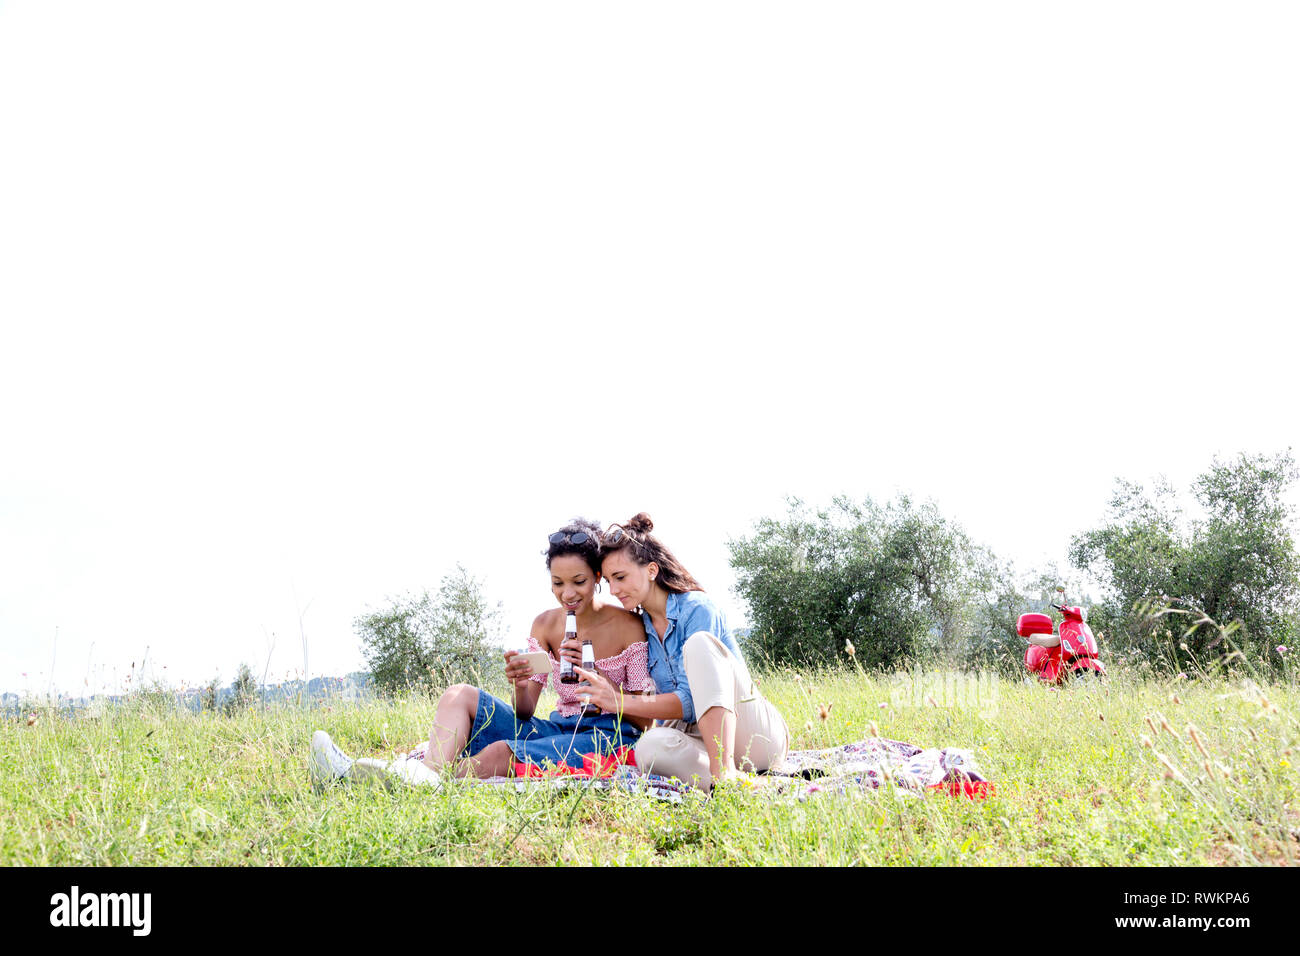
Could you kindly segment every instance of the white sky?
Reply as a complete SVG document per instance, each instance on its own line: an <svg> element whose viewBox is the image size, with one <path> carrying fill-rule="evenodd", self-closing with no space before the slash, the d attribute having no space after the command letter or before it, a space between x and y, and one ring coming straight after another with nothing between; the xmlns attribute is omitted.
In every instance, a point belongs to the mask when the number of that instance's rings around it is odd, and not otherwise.
<svg viewBox="0 0 1300 956"><path fill-rule="evenodd" d="M931 497L976 538L1025 569L1064 557L1069 537L1100 519L1116 476L1187 483L1218 456L1300 446L1294 396L1300 166L1300 9L1289 3L704 3L165 3L0 2L0 690L113 690L148 648L149 673L173 684L231 680L241 660L279 680L303 670L302 621L310 674L340 674L363 666L352 619L399 593L431 588L459 561L484 580L517 639L552 600L541 554L546 535L576 513L611 523L646 509L669 544L740 625L726 543L796 495L821 504L835 494Z"/></svg>

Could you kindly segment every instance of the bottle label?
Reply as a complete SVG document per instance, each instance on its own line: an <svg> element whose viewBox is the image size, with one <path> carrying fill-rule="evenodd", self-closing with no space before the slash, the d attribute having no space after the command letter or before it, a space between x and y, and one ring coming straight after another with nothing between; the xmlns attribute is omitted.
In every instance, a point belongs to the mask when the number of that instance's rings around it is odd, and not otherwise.
<svg viewBox="0 0 1300 956"><path fill-rule="evenodd" d="M577 634L576 615L572 613L566 613L566 619L564 640L568 640L576 638ZM561 655L560 667L560 671L562 679L574 677L574 666L571 660Z"/></svg>

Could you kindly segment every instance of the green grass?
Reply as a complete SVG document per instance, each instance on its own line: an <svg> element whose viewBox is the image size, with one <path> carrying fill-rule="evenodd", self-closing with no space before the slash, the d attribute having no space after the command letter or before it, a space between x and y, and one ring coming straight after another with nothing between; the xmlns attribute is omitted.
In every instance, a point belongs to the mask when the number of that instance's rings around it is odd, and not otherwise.
<svg viewBox="0 0 1300 956"><path fill-rule="evenodd" d="M513 864L838 865L1129 865L1294 864L1300 861L1300 817L1295 808L1298 692L1294 680L1258 688L1240 679L1164 680L1115 676L1106 684L1057 690L1001 679L982 685L978 702L928 679L837 671L798 674L777 670L762 677L764 693L787 715L798 748L819 748L879 734L921 745L969 747L998 788L996 797L978 802L936 794L907 798L889 790L849 795L815 794L805 802L762 792L728 792L671 806L637 794L536 788L526 791L455 783L438 792L345 787L314 793L306 776L310 733L320 726L353 754L382 755L426 738L434 702L424 697L307 709L255 709L231 718L177 711L160 694L142 694L94 719L46 715L0 723L0 865L509 865ZM818 704L832 705L823 721Z"/></svg>

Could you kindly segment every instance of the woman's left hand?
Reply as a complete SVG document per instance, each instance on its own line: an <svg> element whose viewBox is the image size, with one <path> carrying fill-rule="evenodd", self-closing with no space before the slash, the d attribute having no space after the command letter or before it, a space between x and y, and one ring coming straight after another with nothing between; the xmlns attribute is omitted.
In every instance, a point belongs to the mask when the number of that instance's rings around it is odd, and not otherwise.
<svg viewBox="0 0 1300 956"><path fill-rule="evenodd" d="M592 704L598 707L603 711L618 713L621 709L621 692L606 678L597 672L575 667L575 672L587 683L578 686L578 693L580 697L589 697Z"/></svg>

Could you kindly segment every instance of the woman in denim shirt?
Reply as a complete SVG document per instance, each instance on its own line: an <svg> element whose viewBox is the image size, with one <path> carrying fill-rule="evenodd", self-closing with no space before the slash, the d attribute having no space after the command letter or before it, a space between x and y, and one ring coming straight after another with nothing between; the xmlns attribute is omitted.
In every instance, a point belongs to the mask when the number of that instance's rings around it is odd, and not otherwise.
<svg viewBox="0 0 1300 956"><path fill-rule="evenodd" d="M789 748L789 730L779 711L759 694L721 612L671 552L651 534L653 522L642 512L623 525L613 525L602 536L601 567L613 593L627 610L640 609L649 645L650 672L657 694L623 701L617 689L593 673L579 672L592 686L592 700L605 709L619 707L630 716L654 718L659 724L645 733L636 746L637 766L645 771L674 776L708 790L714 783L744 776L743 770L763 771L780 762Z"/></svg>
<svg viewBox="0 0 1300 956"><path fill-rule="evenodd" d="M341 752L322 730L313 737L313 774L320 784L332 778L395 777L411 783L439 785L442 773L455 766L461 774L482 777L510 775L516 763L583 767L583 755L606 754L633 744L650 721L613 710L584 716L579 698L586 695L586 687L559 684L559 660L564 657L581 664L581 644L563 641L567 614L575 614L580 638L592 640L600 680L632 698L655 687L648 674L646 637L639 617L596 596L600 578L599 527L580 518L551 535L546 553L553 594L560 606L537 615L529 638L529 650L548 652L560 702L548 720L533 715L548 675L534 675L516 650L505 651L506 675L512 686L511 704L468 684L453 685L441 696L423 760L405 756L391 763L367 757L354 761Z"/></svg>

